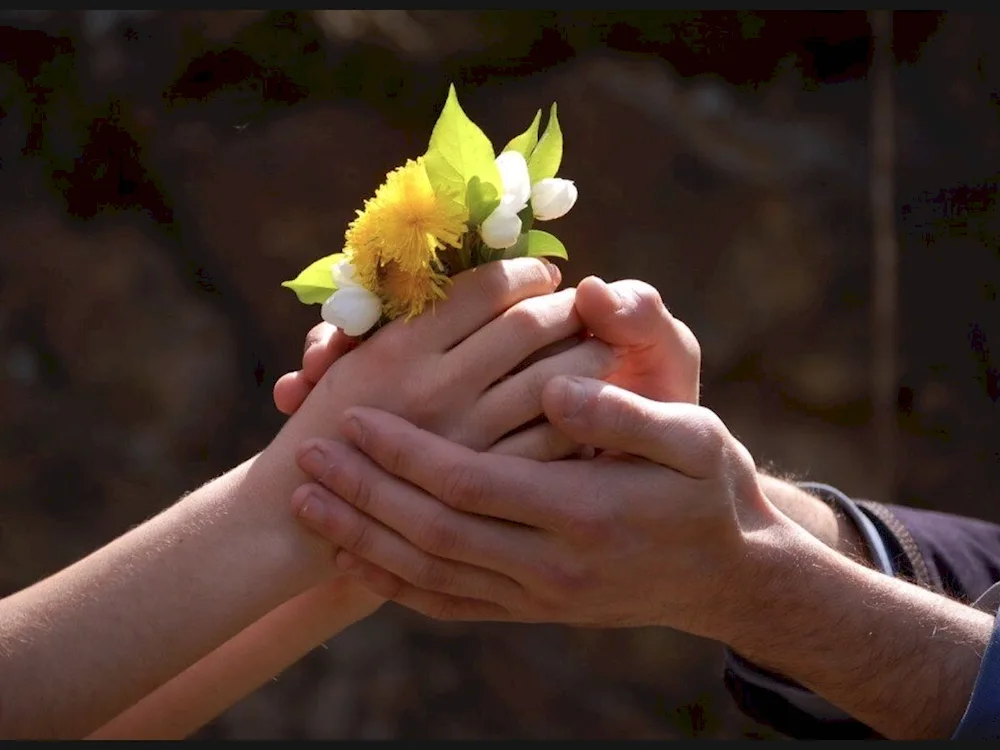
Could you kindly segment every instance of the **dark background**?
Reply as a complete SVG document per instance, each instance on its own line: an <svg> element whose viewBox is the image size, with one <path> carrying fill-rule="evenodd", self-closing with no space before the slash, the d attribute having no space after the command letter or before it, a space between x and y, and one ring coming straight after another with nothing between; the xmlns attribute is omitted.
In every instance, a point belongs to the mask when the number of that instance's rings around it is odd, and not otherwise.
<svg viewBox="0 0 1000 750"><path fill-rule="evenodd" d="M691 325L704 348L704 401L726 420L763 466L835 484L852 494L1000 520L996 356L988 346L1000 338L998 223L993 201L1000 154L998 20L994 15L895 12L893 22L895 224L899 251L898 340L898 369L887 418L899 428L899 463L893 472L878 456L872 426L879 414L872 382L873 225L870 194L873 38L865 12L310 11L306 12L2 11L0 26L0 588L10 594L86 554L265 445L283 422L270 399L275 378L298 365L304 333L319 317L278 285L316 257L339 250L345 225L387 170L422 152L451 80L467 111L500 144L524 128L536 109L558 100L567 145L561 175L577 180L582 198L557 231L571 253L565 276L639 277L659 287L672 311ZM774 736L736 712L720 683L720 653L715 645L660 629L621 631L434 623L389 606L311 655L202 731L201 738L622 738ZM892 474L895 488L885 497L879 478Z"/></svg>

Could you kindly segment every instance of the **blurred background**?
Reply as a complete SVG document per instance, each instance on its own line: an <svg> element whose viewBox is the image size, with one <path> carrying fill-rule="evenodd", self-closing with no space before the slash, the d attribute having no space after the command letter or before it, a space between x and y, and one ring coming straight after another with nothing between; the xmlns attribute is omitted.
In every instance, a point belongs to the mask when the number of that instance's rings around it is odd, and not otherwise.
<svg viewBox="0 0 1000 750"><path fill-rule="evenodd" d="M561 174L577 181L581 202L557 229L571 254L566 279L639 277L657 286L674 313L692 326L704 349L704 403L719 413L765 468L835 484L855 495L1000 520L1000 471L997 357L988 344L1000 340L998 220L993 200L1000 160L998 16L955 13L886 12L882 29L864 12L319 11L1 11L0 31L0 594L7 595L74 561L264 446L283 422L270 397L275 378L298 367L304 334L319 318L278 285L317 257L339 250L346 224L389 169L423 151L451 80L470 116L499 144L522 130L537 109L557 100L567 146ZM719 647L663 629L617 631L434 623L389 606L317 651L204 729L199 738L774 738L737 711L722 686ZM891 272L876 282L874 259L882 254Z"/></svg>

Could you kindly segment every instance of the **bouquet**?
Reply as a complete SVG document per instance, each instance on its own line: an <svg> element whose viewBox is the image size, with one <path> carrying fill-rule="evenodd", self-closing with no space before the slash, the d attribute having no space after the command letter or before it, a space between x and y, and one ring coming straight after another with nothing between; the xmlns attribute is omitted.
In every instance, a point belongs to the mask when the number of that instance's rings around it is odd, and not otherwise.
<svg viewBox="0 0 1000 750"><path fill-rule="evenodd" d="M526 256L568 258L566 248L553 234L533 228L535 223L560 218L574 206L578 193L574 182L556 177L562 158L563 142L554 102L544 131L539 138L540 109L527 130L510 141L498 156L490 140L463 112L452 84L425 154L391 171L346 230L343 250L315 261L283 286L292 289L303 304L321 304L321 318L351 336L364 336L397 317L411 318L445 297L451 275L493 260Z"/></svg>

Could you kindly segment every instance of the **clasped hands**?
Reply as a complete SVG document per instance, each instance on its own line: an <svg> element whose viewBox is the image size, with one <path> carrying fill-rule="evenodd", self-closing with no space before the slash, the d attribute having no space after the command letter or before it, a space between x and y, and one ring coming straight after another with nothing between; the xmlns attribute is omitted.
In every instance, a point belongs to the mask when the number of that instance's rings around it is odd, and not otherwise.
<svg viewBox="0 0 1000 750"><path fill-rule="evenodd" d="M637 280L607 284L593 276L559 293L557 271L547 289L541 272L555 266L527 259L495 263L460 275L436 314L393 324L353 351L351 340L324 323L308 333L301 370L284 376L275 386L275 405L289 415L341 368L359 376L395 382L397 391L387 402L348 407L337 415L341 440L307 439L297 449L298 464L313 480L296 489L290 504L302 522L332 543L334 566L379 596L438 619L539 621L603 627L663 625L722 640L725 617L705 615L706 597L735 608L746 604L739 594L755 587L753 559L778 545L787 520L764 498L752 457L713 412L698 406L700 349L690 329L670 314L655 289ZM470 308L499 312L456 343L456 321L470 330L477 321ZM428 337L446 345L431 358L425 342ZM595 459L580 451L585 445L600 449Z"/></svg>

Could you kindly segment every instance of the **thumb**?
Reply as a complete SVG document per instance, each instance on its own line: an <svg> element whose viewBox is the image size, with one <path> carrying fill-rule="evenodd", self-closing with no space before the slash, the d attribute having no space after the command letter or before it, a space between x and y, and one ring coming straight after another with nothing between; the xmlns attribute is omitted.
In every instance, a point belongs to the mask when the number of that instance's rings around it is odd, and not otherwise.
<svg viewBox="0 0 1000 750"><path fill-rule="evenodd" d="M629 349L643 348L653 343L657 334L662 330L662 325L657 325L668 313L657 290L648 284L635 280L619 281L609 285L595 275L582 280L577 286L576 309L585 327L595 336L611 346Z"/></svg>
<svg viewBox="0 0 1000 750"><path fill-rule="evenodd" d="M707 478L713 475L726 448L732 438L727 428L713 412L692 404L675 402L669 403L654 401L601 381L585 378L559 376L550 380L543 390L542 405L550 423L578 443L642 457L694 478Z"/></svg>

